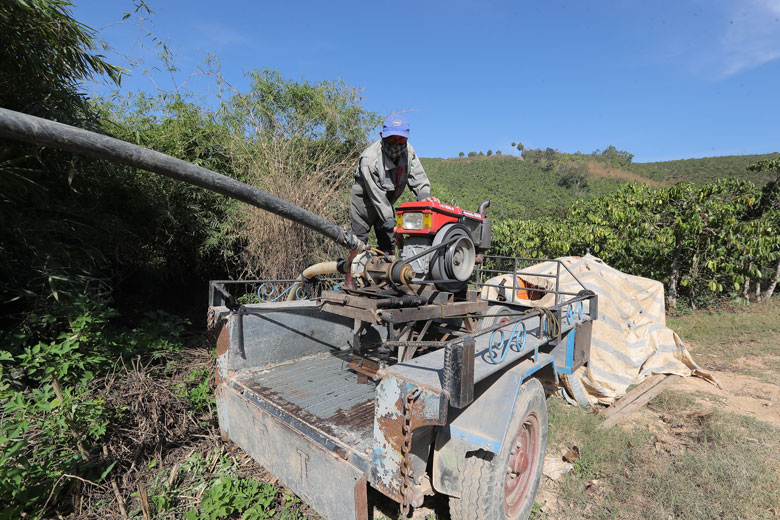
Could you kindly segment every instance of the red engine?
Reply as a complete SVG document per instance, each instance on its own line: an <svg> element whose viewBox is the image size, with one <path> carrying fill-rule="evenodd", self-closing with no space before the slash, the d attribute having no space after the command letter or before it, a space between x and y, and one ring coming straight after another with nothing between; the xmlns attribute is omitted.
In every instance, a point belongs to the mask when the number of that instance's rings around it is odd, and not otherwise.
<svg viewBox="0 0 780 520"><path fill-rule="evenodd" d="M404 202L396 211L397 216L396 237L401 250L401 259L408 262L421 281L434 282L439 290L458 291L466 286L474 268L478 256L489 248L492 242L491 221L485 217L489 201L482 202L477 212L438 202ZM422 254L427 250L440 245L429 254Z"/></svg>

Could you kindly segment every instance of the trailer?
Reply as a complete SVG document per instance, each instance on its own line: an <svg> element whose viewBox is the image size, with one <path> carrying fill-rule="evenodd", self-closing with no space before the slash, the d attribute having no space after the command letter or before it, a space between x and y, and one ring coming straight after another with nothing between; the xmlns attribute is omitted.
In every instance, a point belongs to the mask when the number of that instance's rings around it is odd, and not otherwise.
<svg viewBox="0 0 780 520"><path fill-rule="evenodd" d="M452 519L512 519L529 517L540 480L547 437L547 417L544 383L556 382L560 374L570 374L588 361L592 321L598 316L597 296L584 288L577 293L559 291L557 280L566 266L559 262L550 289L530 289L515 282L502 288L497 299L484 300L479 293L496 274L508 272L518 281L528 260L486 256L460 297L439 303L429 298L423 304L405 305L390 298L365 298L345 290L341 280L317 278L303 285L298 281L211 282L209 294L210 324L217 333L216 401L222 439L234 442L326 519L368 519L367 492L368 485L399 503L402 517L433 493L448 495ZM502 295L509 290L527 297L529 291L555 293L555 305L542 309ZM239 305L234 296L240 284L254 283L261 303ZM370 350L379 356L355 355ZM428 340L433 330L438 340Z"/></svg>
<svg viewBox="0 0 780 520"><path fill-rule="evenodd" d="M323 516L335 520L368 518L367 490L370 486L399 503L403 518L431 494L449 495L452 519L512 519L529 517L539 482L547 436L547 417L543 381L556 382L560 374L570 374L588 361L592 323L598 315L597 296L584 288L576 293L560 291L559 277L566 266L559 262L553 284L531 288L518 282L522 260L484 256L492 244L491 225L486 213L490 201L483 201L476 212L430 200L401 204L397 211L396 242L401 249L398 256L369 247L350 231L274 195L202 167L133 144L79 128L0 108L0 136L105 159L173 178L228 196L309 228L351 251L347 259L326 263L346 278L332 288L305 273L282 288L270 281L257 288L262 303L242 303L230 281L211 282L209 293L209 324L217 333L216 401L222 438L235 442ZM512 285L498 284L495 298L483 297L494 273L511 272ZM530 293L554 293L553 305L534 306Z"/></svg>

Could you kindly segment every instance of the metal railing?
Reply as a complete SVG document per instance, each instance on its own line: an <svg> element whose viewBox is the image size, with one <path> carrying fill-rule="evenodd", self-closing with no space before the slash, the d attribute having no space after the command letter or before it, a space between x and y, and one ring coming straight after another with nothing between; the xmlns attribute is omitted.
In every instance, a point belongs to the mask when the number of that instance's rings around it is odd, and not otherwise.
<svg viewBox="0 0 780 520"><path fill-rule="evenodd" d="M476 268L470 286L479 290L485 287L506 288L510 286L489 282L500 275L512 275L512 297L499 302L503 305L516 306L517 312L507 315L505 321L437 343L444 347L443 387L449 394L451 404L459 409L473 401L475 340L478 336L490 335L486 362L498 365L504 362L510 349L518 354L528 349L527 338L531 332L525 322L538 318L539 324L534 333L539 339L546 338L554 345L560 344L564 320L571 326L577 320L582 321L586 314L589 319L596 319L598 312L598 299L561 260L553 259L536 259L501 256L486 256L481 267ZM317 299L324 290L340 288L344 282L343 277L319 276L309 281L291 280L218 280L210 282L209 303L211 307L223 305L233 309L244 303L285 301L293 290L296 299ZM538 307L526 300L518 301L518 290L556 295L553 306ZM554 288L544 288L531 284L521 287L518 281L524 276L554 279ZM563 272L568 273L580 288L577 292L561 290L560 278ZM555 264L555 273L528 271L528 265L550 262ZM536 364L539 357L539 345L536 341L536 345L530 352ZM505 332L509 325L514 326L507 342ZM242 294L237 299L233 294Z"/></svg>
<svg viewBox="0 0 780 520"><path fill-rule="evenodd" d="M209 307L228 305L231 299L240 304L263 303L268 303L292 300L308 300L318 298L324 290L339 290L343 285L345 278L325 275L320 275L310 280L244 280L214 280L209 283Z"/></svg>
<svg viewBox="0 0 780 520"><path fill-rule="evenodd" d="M504 275L510 275L512 279L512 297L505 300L510 304L518 299L518 292L522 290L532 293L555 294L554 307L562 303L562 296L577 296L580 292L560 291L560 277L563 269L575 280L582 290L587 290L585 286L573 272L559 259L545 259L502 256L485 256L481 265L490 267L479 267L474 270L472 285L480 291L483 287L494 287L500 290L509 288L509 286L498 283L489 283L485 281ZM540 287L534 284L521 286L517 280L523 276L554 279L554 289ZM528 271L528 264L539 264L542 263L556 263L555 274Z"/></svg>

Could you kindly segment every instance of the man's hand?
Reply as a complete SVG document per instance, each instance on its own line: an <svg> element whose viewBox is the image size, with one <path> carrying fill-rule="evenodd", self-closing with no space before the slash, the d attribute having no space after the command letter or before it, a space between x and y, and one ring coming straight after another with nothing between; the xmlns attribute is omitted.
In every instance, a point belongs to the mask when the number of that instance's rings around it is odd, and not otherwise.
<svg viewBox="0 0 780 520"><path fill-rule="evenodd" d="M428 202L433 202L440 203L440 201L438 198L431 196L424 198L423 201Z"/></svg>

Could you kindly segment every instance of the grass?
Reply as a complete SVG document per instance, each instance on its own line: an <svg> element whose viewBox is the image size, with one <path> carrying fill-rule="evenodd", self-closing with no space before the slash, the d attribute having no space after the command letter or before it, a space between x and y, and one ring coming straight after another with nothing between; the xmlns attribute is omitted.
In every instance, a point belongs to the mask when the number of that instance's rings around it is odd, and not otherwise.
<svg viewBox="0 0 780 520"><path fill-rule="evenodd" d="M601 419L588 410L572 407L557 398L548 399L550 431L548 454L578 452L572 471L555 483L545 478L532 515L535 520L576 519L623 519L776 518L780 513L780 429L748 417L717 410L720 397L705 392L687 393L667 389L648 404L638 426L598 430ZM286 490L238 448L218 441L212 413L208 373L199 365L189 375L167 385L167 392L187 401L203 416L212 416L212 421L197 421L198 441L180 442L170 451L140 458L135 477L120 485L130 519L144 519L139 490L145 489L152 518L262 518L291 519L317 518L316 514ZM713 363L727 363L744 356L779 360L777 338L780 331L780 300L768 304L694 312L668 319L669 323L693 349L696 359L708 354ZM117 514L112 491L107 486L104 492L95 494L89 514ZM375 492L373 518L394 518L398 506ZM427 501L426 520L447 519L446 499Z"/></svg>
<svg viewBox="0 0 780 520"><path fill-rule="evenodd" d="M780 474L777 469L780 464L779 446L780 431L771 426L740 415L708 411L696 407L696 399L686 394L666 391L651 404L651 408L669 422L670 435L653 434L649 429L628 429L614 428L605 432L594 429L600 420L588 411L570 407L556 398L549 399L551 440L547 452L578 446L580 455L572 470L557 487L558 505L552 513L541 508L533 518L672 518L689 519L712 518L774 518L775 512L780 512Z"/></svg>
<svg viewBox="0 0 780 520"><path fill-rule="evenodd" d="M765 304L755 304L745 307L726 306L712 310L704 310L668 318L667 325L678 333L692 352L698 355L715 358L722 362L730 362L742 356L780 356L780 343L777 338L780 333L780 299L774 298Z"/></svg>
<svg viewBox="0 0 780 520"><path fill-rule="evenodd" d="M551 435L547 454L578 447L580 455L571 472L557 483L544 479L541 497L548 497L532 518L550 520L559 518L622 519L778 518L780 509L780 429L752 418L718 409L718 397L704 392L692 393L666 390L648 404L638 422L642 426L616 427L606 432L596 429L600 419L587 410L569 407L556 398L548 399ZM780 301L731 310L700 311L670 319L668 324L696 347L696 356L707 351L715 362L725 363L743 356L775 356L778 352L778 333L780 329Z"/></svg>

